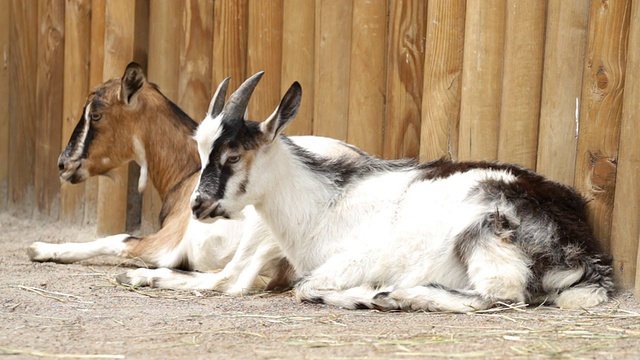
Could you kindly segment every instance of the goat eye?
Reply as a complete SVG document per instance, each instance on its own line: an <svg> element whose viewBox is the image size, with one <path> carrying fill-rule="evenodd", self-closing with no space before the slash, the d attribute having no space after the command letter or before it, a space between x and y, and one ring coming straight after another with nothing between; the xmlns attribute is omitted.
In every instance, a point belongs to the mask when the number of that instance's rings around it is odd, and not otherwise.
<svg viewBox="0 0 640 360"><path fill-rule="evenodd" d="M89 116L92 121L96 121L100 120L102 115L98 113L91 113Z"/></svg>
<svg viewBox="0 0 640 360"><path fill-rule="evenodd" d="M227 162L232 164L237 163L240 159L241 157L238 155L232 155L234 156L230 156L227 158Z"/></svg>

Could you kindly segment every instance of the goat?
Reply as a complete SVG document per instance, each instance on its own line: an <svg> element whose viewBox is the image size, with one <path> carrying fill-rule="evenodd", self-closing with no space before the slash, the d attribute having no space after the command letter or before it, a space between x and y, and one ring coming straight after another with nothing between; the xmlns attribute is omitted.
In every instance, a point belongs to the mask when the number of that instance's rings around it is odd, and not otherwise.
<svg viewBox="0 0 640 360"><path fill-rule="evenodd" d="M273 277L268 289L289 284L288 267L270 234L250 206L244 212L245 220L223 220L210 225L191 218L189 197L198 181L200 166L196 143L193 137L197 124L178 107L163 95L154 84L148 82L139 64L130 63L121 77L107 81L93 90L88 96L80 119L58 161L61 181L75 184L84 181L91 176L107 174L113 169L132 160L137 162L141 167L138 189L143 192L148 178L153 183L163 202L160 216L161 228L157 233L140 238L125 234L112 235L91 242L55 244L36 242L26 250L31 260L70 263L102 255L141 259L147 266L202 271L224 268L222 272L207 277L206 288L237 294L247 293L260 271ZM363 153L358 149L333 139L309 137L296 137L296 141L314 151L357 156ZM146 276L155 270L140 268L119 276L118 281L140 285L152 285L155 280L162 287L163 281ZM218 111L224 103L228 78L217 89L217 102L210 103L209 112ZM261 265L254 269L243 265L250 260ZM181 288L188 287L174 282L165 286ZM157 269L159 273L171 272L166 269ZM235 257L238 248L244 250Z"/></svg>
<svg viewBox="0 0 640 360"><path fill-rule="evenodd" d="M607 300L613 288L610 260L600 249L587 222L584 200L571 188L549 180L534 172L514 165L484 162L457 162L442 160L419 164L413 160L382 160L374 157L330 158L311 153L297 145L281 133L298 112L302 90L297 81L291 86L272 115L261 123L244 120L246 104L263 73L258 73L244 82L218 116L205 118L196 132L202 167L199 183L191 198L192 211L198 219L231 217L251 203L272 231L281 249L300 279L294 287L299 301L322 303L350 309L412 310L468 312L489 308L499 303L553 304L565 308L590 307Z"/></svg>

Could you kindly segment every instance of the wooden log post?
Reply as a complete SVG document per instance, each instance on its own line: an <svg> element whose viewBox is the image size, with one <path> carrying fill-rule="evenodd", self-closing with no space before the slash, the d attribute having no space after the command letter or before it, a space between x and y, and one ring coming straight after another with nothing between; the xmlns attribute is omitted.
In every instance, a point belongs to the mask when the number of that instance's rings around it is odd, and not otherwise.
<svg viewBox="0 0 640 360"><path fill-rule="evenodd" d="M180 68L178 104L186 113L197 121L201 121L204 117L212 94L212 80L211 69L213 18L214 7L213 0L190 0L182 2L182 24L180 52Z"/></svg>
<svg viewBox="0 0 640 360"><path fill-rule="evenodd" d="M146 49L146 44L148 40L146 26L149 12L145 12L145 4L148 11L148 2L141 0L132 1L122 0L106 1L105 14L104 57L103 80L121 76L128 63L133 59L146 66L146 57L142 49ZM113 171L114 180L102 177L99 180L97 232L101 234L111 234L123 232L127 227L127 219L128 196L136 190L129 191L129 169L121 166ZM131 187L136 188L134 180ZM131 227L132 219L128 221Z"/></svg>
<svg viewBox="0 0 640 360"><path fill-rule="evenodd" d="M637 264L640 260L640 223L636 220L640 219L640 183L638 177L640 173L640 142L637 137L640 131L640 4L634 1L631 7L627 57L620 132L618 162L616 177L615 198L613 209L613 216L610 248L614 259L614 275L621 287L626 288L632 288L635 284L635 293L636 299L640 300L640 268Z"/></svg>
<svg viewBox="0 0 640 360"><path fill-rule="evenodd" d="M383 156L387 158L415 157L419 156L419 147L421 128L421 113L424 61L424 43L426 28L427 3L420 0L403 0L397 2L390 8L387 59L387 81L384 143Z"/></svg>
<svg viewBox="0 0 640 360"><path fill-rule="evenodd" d="M544 49L545 19L546 5L543 1L529 1L507 0L505 34L503 77L499 132L498 157L499 161L514 163L533 169L536 165L537 149Z"/></svg>
<svg viewBox="0 0 640 360"><path fill-rule="evenodd" d="M104 46L99 44L104 44L105 32L106 0L91 0L91 34L90 43L95 45L90 48L89 88L89 91L103 82L104 58ZM100 181L98 177L92 177L87 180L85 186L84 217L83 223L93 225L97 224L97 216L99 185Z"/></svg>
<svg viewBox="0 0 640 360"><path fill-rule="evenodd" d="M349 91L349 112L347 138L348 142L368 152L379 156L383 155L386 73L386 58L387 2L383 0L373 1L355 0L353 6L353 15Z"/></svg>
<svg viewBox="0 0 640 360"><path fill-rule="evenodd" d="M596 237L605 250L609 250L615 185L616 167L618 156L618 144L620 133L620 126L627 51L627 43L631 2L625 1L607 3L591 2L590 8L587 46L585 56L579 122L579 135L578 139L575 175L575 186L588 200L589 218Z"/></svg>
<svg viewBox="0 0 640 360"><path fill-rule="evenodd" d="M317 0L315 11L315 61L314 76L313 131L314 135L325 136L343 140L347 140L347 123L349 112L349 73L351 68L347 65L350 61L353 0L336 1L328 0Z"/></svg>
<svg viewBox="0 0 640 360"><path fill-rule="evenodd" d="M283 11L282 67L281 72L281 84L280 95L284 93L295 80L301 84L303 91L303 98L296 119L286 128L286 133L290 135L311 135L313 131L314 87L314 51L315 11L314 0L284 0Z"/></svg>
<svg viewBox="0 0 640 360"><path fill-rule="evenodd" d="M60 145L60 152L65 148L76 125L84 114L82 113L84 102L89 90L89 79L91 28L91 0L73 0L66 3L65 10L64 74L63 88L62 135ZM78 184L74 185L63 183L60 192L60 210L59 219L66 223L79 225L83 223L85 194L85 184Z"/></svg>
<svg viewBox="0 0 640 360"><path fill-rule="evenodd" d="M460 115L459 152L459 160L496 160L498 151L499 119L500 118L505 17L506 0L468 0L466 14L463 71Z"/></svg>
<svg viewBox="0 0 640 360"><path fill-rule="evenodd" d="M250 19L248 28L247 77L259 71L266 71L260 83L254 92L249 107L249 119L261 121L271 114L280 101L282 95L281 86L282 49L283 5L282 0L249 0L249 13Z"/></svg>
<svg viewBox="0 0 640 360"><path fill-rule="evenodd" d="M9 52L11 56L9 63L9 121L9 163L8 202L9 208L13 214L24 217L29 217L33 214L34 196L35 138L38 123L37 118L36 86L37 78L38 7L20 0L11 0L9 4L10 19L11 23L9 35Z"/></svg>
<svg viewBox="0 0 640 360"><path fill-rule="evenodd" d="M541 105L536 170L553 180L569 185L573 185L574 179L576 148L577 148L579 104L582 79L583 59L586 41L588 12L588 2L580 0L552 0L548 1Z"/></svg>
<svg viewBox="0 0 640 360"><path fill-rule="evenodd" d="M0 67L0 211L4 211L7 207L9 172L9 101L10 97L9 84L9 67L6 60L3 60ZM12 59L9 50L10 45L9 38L11 24L9 15L10 11L5 11L0 12L0 54L5 59Z"/></svg>
<svg viewBox="0 0 640 360"><path fill-rule="evenodd" d="M221 81L227 77L231 77L228 90L228 94L237 89L246 77L247 50L248 32L248 0L239 0L237 1L216 1L214 9L213 54L212 74L213 78L212 85L212 91L216 88Z"/></svg>
<svg viewBox="0 0 640 360"><path fill-rule="evenodd" d="M150 1L149 40L149 55L147 76L149 81L158 85L164 95L172 101L177 102L178 96L180 61L179 52L175 50L180 47L181 33L181 18L175 15L182 13L182 2L168 0ZM156 189L149 183L143 193L142 200L141 231L146 234L154 232L160 228L159 215L162 205L162 201Z"/></svg>
<svg viewBox="0 0 640 360"><path fill-rule="evenodd" d="M39 32L36 91L37 101L37 130L34 135L36 139L35 152L34 184L35 194L35 213L37 217L57 220L59 215L60 187L58 176L57 160L61 141L63 100L64 64L64 54L65 0L60 0L38 1L38 28Z"/></svg>
<svg viewBox="0 0 640 360"><path fill-rule="evenodd" d="M423 93L421 109L422 116L420 138L420 161L428 161L443 157L456 160L458 156L458 145L460 110L463 57L465 25L466 0L430 0L427 8Z"/></svg>

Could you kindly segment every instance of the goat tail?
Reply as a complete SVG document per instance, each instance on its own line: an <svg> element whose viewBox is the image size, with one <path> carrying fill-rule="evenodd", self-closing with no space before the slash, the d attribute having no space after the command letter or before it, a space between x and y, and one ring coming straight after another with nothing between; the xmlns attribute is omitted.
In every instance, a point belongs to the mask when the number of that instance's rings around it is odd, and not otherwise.
<svg viewBox="0 0 640 360"><path fill-rule="evenodd" d="M560 291L554 300L554 304L562 308L585 308L595 306L608 300L610 295L614 289L614 283L612 277L612 268L609 262L599 257L596 257L589 260L584 267L584 273L580 280L574 284Z"/></svg>

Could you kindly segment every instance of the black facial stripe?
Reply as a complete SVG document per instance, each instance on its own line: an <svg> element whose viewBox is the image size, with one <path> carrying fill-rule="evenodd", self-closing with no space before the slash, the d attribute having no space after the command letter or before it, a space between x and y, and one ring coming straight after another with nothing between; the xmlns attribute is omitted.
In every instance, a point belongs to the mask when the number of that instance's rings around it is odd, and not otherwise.
<svg viewBox="0 0 640 360"><path fill-rule="evenodd" d="M260 143L260 133L259 123L251 121L234 121L228 120L222 122L222 130L220 135L213 143L211 151L209 154L208 164L202 173L199 191L202 195L214 196L218 199L224 198L226 191L227 183L234 174L233 168L231 164L221 164L222 155L230 149L238 149L251 150L257 148ZM240 194L246 191L247 182L243 181L240 186Z"/></svg>
<svg viewBox="0 0 640 360"><path fill-rule="evenodd" d="M94 139L96 130L95 130L94 126L90 122L89 127L85 139L82 153L81 158L86 159L89 149L93 139ZM86 120L89 121L91 120Z"/></svg>
<svg viewBox="0 0 640 360"><path fill-rule="evenodd" d="M83 130L85 126L85 120L84 116L86 111L86 105L83 109L82 114L72 133L67 146L64 152L73 152L77 148L80 136L82 135ZM71 154L66 154L69 155Z"/></svg>

